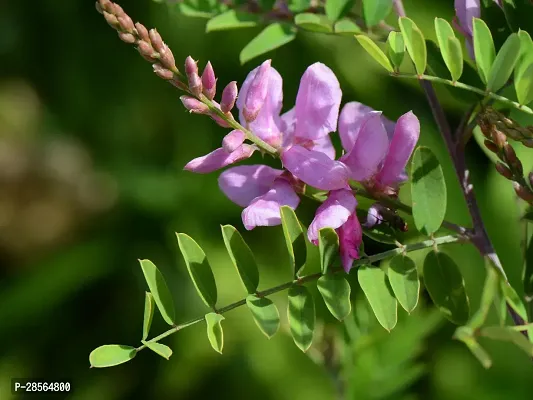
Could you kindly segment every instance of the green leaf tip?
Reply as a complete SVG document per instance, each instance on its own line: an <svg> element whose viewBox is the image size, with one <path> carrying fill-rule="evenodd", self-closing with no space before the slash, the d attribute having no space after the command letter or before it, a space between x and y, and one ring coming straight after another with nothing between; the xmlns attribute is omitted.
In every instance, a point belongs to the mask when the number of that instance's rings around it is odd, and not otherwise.
<svg viewBox="0 0 533 400"><path fill-rule="evenodd" d="M131 346L112 344L114 345L104 345L97 348L90 353L89 358L91 367L100 368L115 366L127 362L134 358L137 352L135 348Z"/></svg>

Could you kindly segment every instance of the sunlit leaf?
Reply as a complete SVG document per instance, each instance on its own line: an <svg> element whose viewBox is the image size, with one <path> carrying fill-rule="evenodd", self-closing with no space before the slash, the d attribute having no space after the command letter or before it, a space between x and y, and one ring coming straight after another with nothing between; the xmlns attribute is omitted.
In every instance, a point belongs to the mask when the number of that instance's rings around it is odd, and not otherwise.
<svg viewBox="0 0 533 400"><path fill-rule="evenodd" d="M295 13L301 12L306 10L310 8L311 4L311 0L289 0L287 1L289 10Z"/></svg>
<svg viewBox="0 0 533 400"><path fill-rule="evenodd" d="M418 74L424 74L427 63L427 52L425 40L423 34L414 22L408 18L402 16L399 20L399 24L407 50L415 65L415 68Z"/></svg>
<svg viewBox="0 0 533 400"><path fill-rule="evenodd" d="M390 31L387 41L387 54L389 59L395 68L399 69L404 58L405 52L405 45L402 34L396 31Z"/></svg>
<svg viewBox="0 0 533 400"><path fill-rule="evenodd" d="M247 306L251 312L255 322L259 328L269 339L278 331L280 323L280 319L278 310L275 304L271 300L266 297L258 297L255 295L249 295L246 299Z"/></svg>
<svg viewBox="0 0 533 400"><path fill-rule="evenodd" d="M208 307L214 308L217 300L217 289L211 267L203 250L192 238L187 235L182 233L177 234L178 243L188 269L191 278L200 297Z"/></svg>
<svg viewBox="0 0 533 400"><path fill-rule="evenodd" d="M451 74L453 81L457 81L462 74L463 66L462 49L459 41L455 36L454 32L450 24L445 20L441 18L435 18L435 28L439 45L443 59L447 67Z"/></svg>
<svg viewBox="0 0 533 400"><path fill-rule="evenodd" d="M381 268L368 266L361 266L358 270L358 281L378 321L387 331L391 331L396 326L397 320L397 301L393 294L385 273Z"/></svg>
<svg viewBox="0 0 533 400"><path fill-rule="evenodd" d="M389 281L396 298L402 307L409 313L415 309L418 303L420 286L416 265L412 259L403 255L396 255L390 262L388 272Z"/></svg>
<svg viewBox="0 0 533 400"><path fill-rule="evenodd" d="M326 274L319 278L317 282L317 287L327 307L334 317L341 321L345 319L349 314L351 310L350 294L351 288L347 280L342 275L336 274Z"/></svg>
<svg viewBox="0 0 533 400"><path fill-rule="evenodd" d="M135 348L131 346L121 345L104 345L97 348L90 353L89 358L91 366L98 368L115 366L126 362L134 358L137 352Z"/></svg>
<svg viewBox="0 0 533 400"><path fill-rule="evenodd" d="M363 0L363 14L366 24L371 27L377 25L381 21L385 19L392 10L393 0Z"/></svg>
<svg viewBox="0 0 533 400"><path fill-rule="evenodd" d="M273 23L268 26L245 46L242 50L239 57L241 64L245 63L256 57L260 56L270 51L280 47L292 41L296 36L296 32L295 28L287 24L279 23Z"/></svg>
<svg viewBox="0 0 533 400"><path fill-rule="evenodd" d="M294 270L295 276L304 265L307 257L307 249L304 230L293 209L288 206L281 206L281 214L282 226L286 244L288 251L291 264Z"/></svg>
<svg viewBox="0 0 533 400"><path fill-rule="evenodd" d="M142 343L157 354L164 358L168 360L172 354L172 350L167 346L163 344L156 342L144 341L143 339Z"/></svg>
<svg viewBox="0 0 533 400"><path fill-rule="evenodd" d="M216 313L209 313L205 315L207 327L207 333L208 339L213 349L222 355L224 340L223 335L223 331L221 323L225 318L221 315Z"/></svg>
<svg viewBox="0 0 533 400"><path fill-rule="evenodd" d="M489 77L496 55L495 47L490 30L484 21L475 17L473 20L473 38L475 59L479 74L483 82L487 85Z"/></svg>
<svg viewBox="0 0 533 400"><path fill-rule="evenodd" d="M335 33L350 36L353 34L360 33L361 29L356 23L351 20L347 18L345 18L340 20L335 23L334 28Z"/></svg>
<svg viewBox="0 0 533 400"><path fill-rule="evenodd" d="M411 193L413 209L413 216L417 230L428 236L439 230L445 215L447 200L446 186L443 172L438 160L431 150L426 147L418 147L412 158L411 171Z"/></svg>
<svg viewBox="0 0 533 400"><path fill-rule="evenodd" d="M309 291L304 286L298 285L294 285L289 289L288 296L288 317L291 334L296 345L304 352L308 350L312 343L315 325L315 307L313 298Z"/></svg>
<svg viewBox="0 0 533 400"><path fill-rule="evenodd" d="M334 229L330 228L324 228L319 230L319 248L321 264L321 270L323 274L326 274L334 262L334 261L338 259L339 253L339 239L337 234Z"/></svg>
<svg viewBox="0 0 533 400"><path fill-rule="evenodd" d="M256 293L259 282L259 273L255 258L252 252L236 228L230 225L225 225L221 227L224 242L233 264L236 268L243 284L248 293L251 294Z"/></svg>
<svg viewBox="0 0 533 400"><path fill-rule="evenodd" d="M394 70L389 60L385 54L378 46L376 43L366 36L362 35L355 35L355 37L362 47L366 50L369 55L389 72L393 72Z"/></svg>
<svg viewBox="0 0 533 400"><path fill-rule="evenodd" d="M145 304L143 322L143 331L142 340L146 340L148 336L152 321L154 312L155 303L153 295L149 292L145 292Z"/></svg>
<svg viewBox="0 0 533 400"><path fill-rule="evenodd" d="M208 21L206 25L206 32L252 27L256 26L260 23L260 18L256 15L238 11L234 10L229 10L221 14L217 15Z"/></svg>
<svg viewBox="0 0 533 400"><path fill-rule="evenodd" d="M519 59L516 66L514 75L515 81L519 79L533 63L533 41L530 35L525 31L520 30L518 34L520 41L520 54Z"/></svg>
<svg viewBox="0 0 533 400"><path fill-rule="evenodd" d="M423 271L424 273L424 282L432 300L442 313L451 321L459 325L465 324L469 318L469 303L464 284L463 278L455 262L447 255L441 252L430 251L427 255L424 261Z"/></svg>
<svg viewBox="0 0 533 400"><path fill-rule="evenodd" d="M303 13L301 14L297 14L294 19L295 24L299 27L306 30L316 32L324 32L328 33L333 31L332 25L330 21L323 15L316 14L310 13Z"/></svg>
<svg viewBox="0 0 533 400"><path fill-rule="evenodd" d="M491 68L490 73L488 78L487 89L491 91L495 92L502 88L507 82L512 73L520 55L520 40L517 34L513 33L508 38L498 53Z"/></svg>
<svg viewBox="0 0 533 400"><path fill-rule="evenodd" d="M139 260L145 279L156 304L164 320L170 325L174 325L175 311L172 297L167 285L162 274L152 262L148 260Z"/></svg>

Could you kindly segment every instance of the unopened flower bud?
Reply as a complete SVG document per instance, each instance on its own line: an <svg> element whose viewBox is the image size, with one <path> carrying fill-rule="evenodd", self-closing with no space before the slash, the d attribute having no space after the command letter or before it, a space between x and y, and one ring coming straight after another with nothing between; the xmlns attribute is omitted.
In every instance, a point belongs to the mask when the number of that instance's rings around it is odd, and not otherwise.
<svg viewBox="0 0 533 400"><path fill-rule="evenodd" d="M109 0L99 0L98 2L101 9L107 11L107 12L111 12L113 9L113 5L111 1Z"/></svg>
<svg viewBox="0 0 533 400"><path fill-rule="evenodd" d="M500 162L498 162L495 167L498 173L499 173L504 177L510 180L512 180L514 179L513 174L509 168L504 164Z"/></svg>
<svg viewBox="0 0 533 400"><path fill-rule="evenodd" d="M525 146L529 148L533 148L533 139L526 139L521 142L525 145Z"/></svg>
<svg viewBox="0 0 533 400"><path fill-rule="evenodd" d="M197 62L190 56L188 56L185 61L185 72L188 77L191 75L195 74L198 75L198 69Z"/></svg>
<svg viewBox="0 0 533 400"><path fill-rule="evenodd" d="M499 151L498 147L491 141L489 140L485 140L484 143L488 150L489 150L495 153L498 153Z"/></svg>
<svg viewBox="0 0 533 400"><path fill-rule="evenodd" d="M103 14L104 11L99 2L97 1L95 4L96 9L98 13Z"/></svg>
<svg viewBox="0 0 533 400"><path fill-rule="evenodd" d="M529 203L533 202L533 194L529 189L522 186L517 182L514 182L513 185L515 191L518 196Z"/></svg>
<svg viewBox="0 0 533 400"><path fill-rule="evenodd" d="M480 120L479 123L480 130L481 130L483 134L487 139L491 139L491 129L492 131L491 125L484 121L485 120Z"/></svg>
<svg viewBox="0 0 533 400"><path fill-rule="evenodd" d="M518 159L515 152L513 148L510 144L506 144L503 148L506 161L509 164L514 164Z"/></svg>
<svg viewBox="0 0 533 400"><path fill-rule="evenodd" d="M161 64L155 63L157 64L153 64L153 69L157 76L165 80L169 80L173 78L174 75L173 72L167 69L160 65Z"/></svg>
<svg viewBox="0 0 533 400"><path fill-rule="evenodd" d="M162 50L157 52L159 52L159 59L162 65L171 70L177 69L176 68L175 63L175 59L172 52L169 47L165 44Z"/></svg>
<svg viewBox="0 0 533 400"><path fill-rule="evenodd" d="M140 39L147 42L150 42L150 39L148 31L146 27L142 24L138 22L134 24L137 31L137 33Z"/></svg>
<svg viewBox="0 0 533 400"><path fill-rule="evenodd" d="M122 7L119 5L115 3L111 3L111 7L112 11L109 12L113 13L116 17L117 15L117 18L126 15Z"/></svg>
<svg viewBox="0 0 533 400"><path fill-rule="evenodd" d="M180 99L187 110L192 113L201 114L208 114L209 112L209 108L208 106L197 99L189 96L181 96Z"/></svg>
<svg viewBox="0 0 533 400"><path fill-rule="evenodd" d="M249 87L245 100L243 111L243 116L247 122L253 122L256 118L264 104L267 95L271 64L271 60L267 60L260 65Z"/></svg>
<svg viewBox="0 0 533 400"><path fill-rule="evenodd" d="M134 29L134 24L131 18L127 15L122 15L124 16L118 17L118 21L120 26L122 30L126 32L133 33Z"/></svg>
<svg viewBox="0 0 533 400"><path fill-rule="evenodd" d="M240 130L233 130L225 136L222 142L222 146L226 152L230 153L236 150L239 146L243 144L246 137L244 133Z"/></svg>
<svg viewBox="0 0 533 400"><path fill-rule="evenodd" d="M492 140L495 144L497 147L501 149L505 144L507 141L507 137L502 132L497 129L493 129L491 133L492 133Z"/></svg>
<svg viewBox="0 0 533 400"><path fill-rule="evenodd" d="M154 50L149 42L142 40L140 40L137 44L137 49L142 56L147 60L151 62L154 62L155 60L154 56L155 54Z"/></svg>
<svg viewBox="0 0 533 400"><path fill-rule="evenodd" d="M118 32L118 35L120 39L126 43L131 44L135 43L135 38L132 34L125 32Z"/></svg>
<svg viewBox="0 0 533 400"><path fill-rule="evenodd" d="M118 26L119 25L118 20L116 16L105 11L103 13L105 19L110 26L116 29Z"/></svg>
<svg viewBox="0 0 533 400"><path fill-rule="evenodd" d="M208 62L202 74L203 93L208 99L212 100L216 93L216 79L213 68L210 62Z"/></svg>
<svg viewBox="0 0 533 400"><path fill-rule="evenodd" d="M191 58L193 57L187 56L185 63L185 72L187 76L188 80L189 90L197 97L201 96L202 90L202 82L200 77L198 74L198 68L196 62Z"/></svg>
<svg viewBox="0 0 533 400"><path fill-rule="evenodd" d="M161 36L160 35L157 31L156 29L150 29L149 33L149 37L152 45L157 52L161 53L164 49L164 43Z"/></svg>
<svg viewBox="0 0 533 400"><path fill-rule="evenodd" d="M210 117L220 126L226 128L230 128L230 125L223 119L217 115L213 113L209 113Z"/></svg>
<svg viewBox="0 0 533 400"><path fill-rule="evenodd" d="M238 94L238 90L236 81L232 81L225 87L223 91L220 105L221 109L224 113L230 112L233 108Z"/></svg>

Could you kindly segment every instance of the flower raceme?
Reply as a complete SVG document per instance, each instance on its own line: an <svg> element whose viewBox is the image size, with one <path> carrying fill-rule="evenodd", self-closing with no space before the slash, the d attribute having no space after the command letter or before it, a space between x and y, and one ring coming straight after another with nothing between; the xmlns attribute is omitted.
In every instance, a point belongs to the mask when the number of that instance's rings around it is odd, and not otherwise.
<svg viewBox="0 0 533 400"><path fill-rule="evenodd" d="M359 249L362 239L362 229L355 212L357 202L349 185L350 179L360 182L369 190L376 194L396 196L400 184L406 180L405 167L418 140L420 129L418 120L412 112L405 114L395 123L388 120L381 113L357 102L347 103L339 114L342 94L338 80L332 71L324 64L316 63L307 68L302 76L294 108L282 114L283 93L281 77L268 60L249 73L242 85L236 101L241 124L259 138L276 149L280 156L284 169L275 169L265 165L248 165L233 167L223 172L219 178L219 186L229 199L244 208L242 215L244 227L249 230L259 226L272 226L281 224L280 207L286 205L295 209L300 201L298 194L306 184L328 192L326 201L319 207L308 231L308 239L317 245L319 230L326 227L334 228L339 235L341 258L346 272L351 268L353 260L359 257ZM223 140L222 147L204 156L194 159L185 166L186 170L202 173L211 172L251 156L256 147L244 143L246 134L234 129ZM337 124L344 153L338 160L329 134L337 130ZM236 94L236 85L229 91Z"/></svg>

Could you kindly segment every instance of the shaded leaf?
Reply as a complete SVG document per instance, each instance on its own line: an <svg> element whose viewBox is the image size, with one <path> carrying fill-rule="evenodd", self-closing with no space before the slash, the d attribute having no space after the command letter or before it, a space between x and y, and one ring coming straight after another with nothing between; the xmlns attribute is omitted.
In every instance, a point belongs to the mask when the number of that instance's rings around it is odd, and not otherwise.
<svg viewBox="0 0 533 400"><path fill-rule="evenodd" d="M498 53L491 68L490 73L488 78L487 89L491 91L495 92L502 88L507 82L512 73L520 55L520 40L517 34L513 33L508 38Z"/></svg>
<svg viewBox="0 0 533 400"><path fill-rule="evenodd" d="M363 14L366 24L371 27L377 25L381 21L385 19L392 10L393 0L363 0Z"/></svg>
<svg viewBox="0 0 533 400"><path fill-rule="evenodd" d="M495 300L498 293L499 285L498 279L498 275L494 268L488 266L479 309L477 310L468 323L468 326L473 329L477 329L483 325L486 320L491 307Z"/></svg>
<svg viewBox="0 0 533 400"><path fill-rule="evenodd" d="M482 365L485 368L490 368L492 364L490 357L488 354L479 344L474 338L472 329L467 327L458 327L454 335L454 338L463 342L469 349Z"/></svg>
<svg viewBox="0 0 533 400"><path fill-rule="evenodd" d="M525 266L523 274L523 278L524 292L526 298L531 298L533 301L533 236L531 236L527 245L525 256Z"/></svg>
<svg viewBox="0 0 533 400"><path fill-rule="evenodd" d="M500 286L504 297L507 302L507 305L511 307L522 319L525 323L529 322L527 311L525 306L521 299L516 292L510 285L502 279L500 281ZM533 326L528 329L528 333L529 337L533 342Z"/></svg>
<svg viewBox="0 0 533 400"><path fill-rule="evenodd" d="M396 31L390 31L387 41L387 54L389 59L395 68L398 70L403 60L405 52L405 45L402 34Z"/></svg>
<svg viewBox="0 0 533 400"><path fill-rule="evenodd" d="M427 52L425 40L423 34L414 22L408 18L402 16L399 20L399 24L407 50L415 65L415 69L419 75L423 74L426 68L427 62Z"/></svg>
<svg viewBox="0 0 533 400"><path fill-rule="evenodd" d="M469 318L469 302L464 285L464 281L459 269L453 260L447 255L441 252L430 251L427 255L424 261L423 271L424 273L424 282L432 300L442 313L451 321L459 325L465 324Z"/></svg>
<svg viewBox="0 0 533 400"><path fill-rule="evenodd" d="M438 230L443 222L446 210L447 200L447 194L445 181L443 172L439 162L436 157L430 149L426 147L418 147L414 153L412 158L410 178L412 183L411 188L411 192L413 212L413 216L417 230L428 236L429 236Z"/></svg>
<svg viewBox="0 0 533 400"><path fill-rule="evenodd" d="M326 0L325 7L325 13L329 20L333 22L337 21L349 8L353 4L353 0Z"/></svg>
<svg viewBox="0 0 533 400"><path fill-rule="evenodd" d="M294 270L295 276L306 263L307 253L307 249L304 230L293 209L288 206L282 206L280 210L281 216L282 226L286 244L288 251L291 264Z"/></svg>
<svg viewBox="0 0 533 400"><path fill-rule="evenodd" d="M327 274L319 278L317 282L317 287L327 307L333 316L340 321L343 321L349 314L351 310L350 294L351 288L347 280L342 276L338 274Z"/></svg>
<svg viewBox="0 0 533 400"><path fill-rule="evenodd" d="M249 295L246 299L247 306L251 312L255 322L263 334L265 334L269 339L278 331L280 324L280 319L278 310L275 304L271 300L266 297L258 297L255 295Z"/></svg>
<svg viewBox="0 0 533 400"><path fill-rule="evenodd" d="M154 312L155 301L153 295L149 292L145 292L145 304L143 322L143 331L142 340L146 340L148 336L152 321Z"/></svg>
<svg viewBox="0 0 533 400"><path fill-rule="evenodd" d="M215 283L214 276L209 263L205 254L201 247L190 237L188 235L181 233L177 233L178 243L188 269L191 278L200 297L208 307L214 308L217 300L217 288Z"/></svg>
<svg viewBox="0 0 533 400"><path fill-rule="evenodd" d="M488 84L489 77L496 55L494 44L490 30L484 21L475 17L473 20L473 38L475 59L479 74L484 84Z"/></svg>
<svg viewBox="0 0 533 400"><path fill-rule="evenodd" d="M396 255L390 262L388 272L389 281L396 298L402 307L409 313L415 309L418 303L420 286L416 265L412 259L403 255Z"/></svg>
<svg viewBox="0 0 533 400"><path fill-rule="evenodd" d="M295 24L299 27L306 30L316 32L328 33L333 31L331 23L324 15L315 14L311 13L303 13L301 14L297 14L294 19Z"/></svg>
<svg viewBox="0 0 533 400"><path fill-rule="evenodd" d="M288 7L290 11L295 12L301 12L311 7L311 0L288 0Z"/></svg>
<svg viewBox="0 0 533 400"><path fill-rule="evenodd" d="M397 320L397 300L393 295L385 272L380 268L368 266L361 266L358 270L358 280L361 287L378 321L387 331L391 331L396 326Z"/></svg>
<svg viewBox="0 0 533 400"><path fill-rule="evenodd" d="M321 270L323 274L326 274L332 265L339 255L339 239L337 234L334 229L330 228L323 228L319 230L319 248L321 264Z"/></svg>
<svg viewBox="0 0 533 400"><path fill-rule="evenodd" d="M208 339L213 349L222 355L223 346L224 342L223 335L223 331L221 323L225 318L221 315L216 313L209 313L205 315L207 327L207 333Z"/></svg>
<svg viewBox="0 0 533 400"><path fill-rule="evenodd" d="M251 294L256 293L259 282L259 273L255 258L252 252L236 228L230 225L221 226L224 242L233 264L236 268L243 284L248 293Z"/></svg>
<svg viewBox="0 0 533 400"><path fill-rule="evenodd" d="M156 342L144 341L143 339L142 343L148 348L155 352L155 353L168 360L172 354L172 350L167 346L163 344Z"/></svg>
<svg viewBox="0 0 533 400"><path fill-rule="evenodd" d="M156 304L164 320L170 325L174 325L175 311L172 297L167 285L162 274L150 260L139 260L145 279Z"/></svg>
<svg viewBox="0 0 533 400"><path fill-rule="evenodd" d="M356 23L351 20L347 18L345 18L340 20L335 23L334 28L335 33L341 34L345 34L346 36L350 36L353 34L360 33L361 29Z"/></svg>
<svg viewBox="0 0 533 400"><path fill-rule="evenodd" d="M226 10L227 10L227 6L221 2L214 0L183 0L176 4L177 10L184 15L191 17L209 18Z"/></svg>
<svg viewBox="0 0 533 400"><path fill-rule="evenodd" d="M131 346L121 345L103 345L92 351L89 356L91 367L101 368L115 366L126 362L134 358L137 352L135 348Z"/></svg>
<svg viewBox="0 0 533 400"><path fill-rule="evenodd" d="M518 80L533 63L533 41L531 37L527 32L523 31L519 31L518 34L520 41L520 54L519 59L515 68L515 72L514 77L515 77L515 81Z"/></svg>
<svg viewBox="0 0 533 400"><path fill-rule="evenodd" d="M491 339L510 342L515 344L518 347L524 351L530 356L533 356L533 344L521 333L509 327L504 327L496 326L494 327L487 327L481 328L480 335Z"/></svg>
<svg viewBox="0 0 533 400"><path fill-rule="evenodd" d="M208 21L206 25L206 32L233 29L253 27L259 25L260 19L258 15L251 14L234 10L229 10L221 14L217 15Z"/></svg>
<svg viewBox="0 0 533 400"><path fill-rule="evenodd" d="M252 59L284 45L293 40L296 36L296 31L292 26L281 23L273 23L268 26L245 46L240 53L239 59L242 65Z"/></svg>
<svg viewBox="0 0 533 400"><path fill-rule="evenodd" d="M515 82L515 87L517 95L518 102L523 105L527 105L533 101L533 64L531 64L524 72L522 75L518 76Z"/></svg>
<svg viewBox="0 0 533 400"><path fill-rule="evenodd" d="M294 285L289 289L288 296L288 317L291 334L296 345L304 352L308 350L312 343L315 325L315 307L313 298L309 291L304 286L298 285Z"/></svg>
<svg viewBox="0 0 533 400"><path fill-rule="evenodd" d="M366 50L369 55L389 72L393 72L394 70L389 60L385 54L378 46L376 43L366 36L362 35L355 35L355 37L362 47Z"/></svg>

